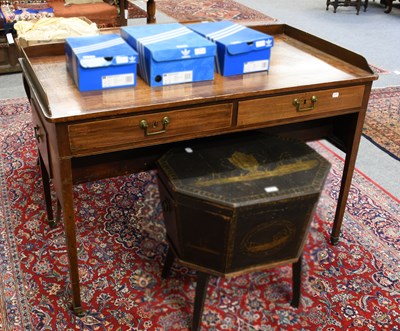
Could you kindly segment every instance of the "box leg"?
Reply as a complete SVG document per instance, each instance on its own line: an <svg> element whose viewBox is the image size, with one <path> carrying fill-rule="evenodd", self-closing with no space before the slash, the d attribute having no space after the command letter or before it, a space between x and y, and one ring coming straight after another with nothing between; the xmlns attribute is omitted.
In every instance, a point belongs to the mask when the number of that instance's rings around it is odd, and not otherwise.
<svg viewBox="0 0 400 331"><path fill-rule="evenodd" d="M194 306L194 310L192 324L192 331L199 331L201 327L201 321L203 312L204 304L207 293L207 289L210 275L202 272L197 271L197 280L195 300Z"/></svg>
<svg viewBox="0 0 400 331"><path fill-rule="evenodd" d="M164 265L162 273L162 278L166 278L169 276L171 268L173 264L175 257L172 249L169 246Z"/></svg>
<svg viewBox="0 0 400 331"><path fill-rule="evenodd" d="M292 307L298 308L299 306L301 294L301 284L302 264L302 255L301 255L297 262L293 263L292 268L293 272L292 276L293 290L293 296L291 304Z"/></svg>

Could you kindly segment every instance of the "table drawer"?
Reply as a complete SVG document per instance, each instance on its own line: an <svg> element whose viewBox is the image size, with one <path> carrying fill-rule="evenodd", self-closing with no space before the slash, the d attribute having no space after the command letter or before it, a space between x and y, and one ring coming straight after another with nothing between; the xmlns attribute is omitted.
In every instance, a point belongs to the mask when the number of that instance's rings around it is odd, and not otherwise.
<svg viewBox="0 0 400 331"><path fill-rule="evenodd" d="M364 86L354 86L352 87L341 88L335 89L323 90L312 92L298 93L287 95L272 97L249 100L239 102L238 112L237 126L256 124L271 121L278 121L298 117L318 115L327 112L337 111L361 107L364 94Z"/></svg>
<svg viewBox="0 0 400 331"><path fill-rule="evenodd" d="M90 151L107 150L117 150L131 144L138 146L150 145L156 143L160 143L174 141L174 137L181 136L189 136L198 137L197 133L216 130L231 127L232 123L233 103L209 106L192 108L159 113L132 116L98 121L75 124L69 126L69 132L70 146L72 154L79 154L86 153Z"/></svg>

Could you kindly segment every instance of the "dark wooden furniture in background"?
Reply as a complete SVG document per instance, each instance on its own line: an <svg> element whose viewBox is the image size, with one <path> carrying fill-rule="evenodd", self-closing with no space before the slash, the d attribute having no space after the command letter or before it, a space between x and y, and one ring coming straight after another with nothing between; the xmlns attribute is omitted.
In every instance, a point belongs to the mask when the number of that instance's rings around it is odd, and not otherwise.
<svg viewBox="0 0 400 331"><path fill-rule="evenodd" d="M327 0L326 5L326 10L328 10L330 5L334 6L334 11L332 12L336 13L338 7L343 6L345 7L352 6L356 7L356 14L358 15L360 10L363 5L364 9L364 13L365 12L368 6L368 0Z"/></svg>
<svg viewBox="0 0 400 331"><path fill-rule="evenodd" d="M392 11L393 5L393 0L382 0L381 3L383 3L386 7L384 12L386 13L390 13Z"/></svg>
<svg viewBox="0 0 400 331"><path fill-rule="evenodd" d="M127 24L126 10L128 5L127 0L118 0L115 4L113 0L107 1L90 3L74 4L65 5L65 0L47 0L49 6L53 8L55 17L64 17L68 18L73 17L84 17L92 22L96 23L99 28L126 26Z"/></svg>
<svg viewBox="0 0 400 331"><path fill-rule="evenodd" d="M197 138L216 136L236 132L245 135L247 131L264 129L270 132L297 137L305 141L326 138L346 153L343 174L330 242L337 244L350 187L369 96L373 81L378 78L362 56L292 27L278 24L251 27L274 36L275 44L272 50L270 71L227 77L216 74L213 81L175 85L150 89L139 77L136 88L123 88L93 92L80 93L66 71L65 63L64 44L30 46L21 50L21 64L26 92L31 104L50 221L53 217L51 207L49 177L52 181L63 213L71 284L73 309L78 314L83 313L80 291L73 189L74 184L153 168L155 160L175 143ZM163 119L166 115L170 121L165 131L159 133ZM145 132L140 125L141 120L146 120L149 125Z"/></svg>
<svg viewBox="0 0 400 331"><path fill-rule="evenodd" d="M0 29L0 74L13 73L22 71L20 65L18 61L18 49L16 45L12 36L11 35L9 39L4 32L4 30Z"/></svg>
<svg viewBox="0 0 400 331"><path fill-rule="evenodd" d="M20 72L21 68L18 59L18 49L15 43L12 35L8 28L9 27L4 26L4 22L2 17L0 14L0 74Z"/></svg>

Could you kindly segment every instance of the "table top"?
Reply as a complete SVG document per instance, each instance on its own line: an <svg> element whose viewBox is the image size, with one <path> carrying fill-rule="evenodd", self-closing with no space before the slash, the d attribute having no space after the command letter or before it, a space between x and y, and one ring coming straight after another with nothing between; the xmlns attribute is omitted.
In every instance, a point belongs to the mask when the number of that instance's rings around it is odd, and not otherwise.
<svg viewBox="0 0 400 331"><path fill-rule="evenodd" d="M270 71L225 77L216 73L213 81L208 81L158 87L149 87L139 76L135 87L86 92L79 92L67 71L63 43L27 47L22 49L24 72L28 79L34 81L35 91L41 103L41 108L49 122L62 122L127 114L144 113L159 110L216 103L232 99L239 100L243 99L269 96L306 90L345 86L369 82L378 78L369 67L367 62L362 56L287 25L278 24L251 27L274 36L274 46L271 51Z"/></svg>

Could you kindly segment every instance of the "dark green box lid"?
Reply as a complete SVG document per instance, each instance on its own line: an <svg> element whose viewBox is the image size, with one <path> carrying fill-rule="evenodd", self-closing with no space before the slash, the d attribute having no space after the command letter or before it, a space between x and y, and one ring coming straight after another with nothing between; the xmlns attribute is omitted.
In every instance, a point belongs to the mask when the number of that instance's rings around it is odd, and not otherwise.
<svg viewBox="0 0 400 331"><path fill-rule="evenodd" d="M244 136L202 141L184 146L171 149L158 160L159 169L168 177L173 191L201 199L212 201L233 207L297 197L321 192L330 166L329 162L306 144L296 140L262 134Z"/></svg>

